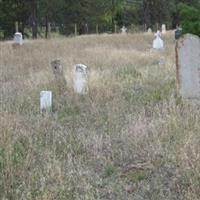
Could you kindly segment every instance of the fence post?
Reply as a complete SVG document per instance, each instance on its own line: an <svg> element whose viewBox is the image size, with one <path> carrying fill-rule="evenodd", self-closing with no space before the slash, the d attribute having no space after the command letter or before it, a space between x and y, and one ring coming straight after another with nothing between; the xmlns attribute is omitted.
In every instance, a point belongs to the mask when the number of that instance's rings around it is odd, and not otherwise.
<svg viewBox="0 0 200 200"><path fill-rule="evenodd" d="M115 25L114 28L115 26L114 30L115 28L115 33L117 33L117 25L115 21Z"/></svg>
<svg viewBox="0 0 200 200"><path fill-rule="evenodd" d="M15 23L15 31L18 32L19 30L19 26L17 20Z"/></svg>
<svg viewBox="0 0 200 200"><path fill-rule="evenodd" d="M87 35L89 33L88 24L85 24L85 31Z"/></svg>
<svg viewBox="0 0 200 200"><path fill-rule="evenodd" d="M48 23L48 38L51 38L51 25L52 24Z"/></svg>
<svg viewBox="0 0 200 200"><path fill-rule="evenodd" d="M74 27L74 33L76 37L77 35L77 24L75 24Z"/></svg>
<svg viewBox="0 0 200 200"><path fill-rule="evenodd" d="M155 31L159 30L159 24L157 22L156 25L157 30Z"/></svg>
<svg viewBox="0 0 200 200"><path fill-rule="evenodd" d="M147 26L148 25L144 24L144 32L148 31L147 30Z"/></svg>
<svg viewBox="0 0 200 200"><path fill-rule="evenodd" d="M99 28L97 23L96 28L96 34L99 34Z"/></svg>

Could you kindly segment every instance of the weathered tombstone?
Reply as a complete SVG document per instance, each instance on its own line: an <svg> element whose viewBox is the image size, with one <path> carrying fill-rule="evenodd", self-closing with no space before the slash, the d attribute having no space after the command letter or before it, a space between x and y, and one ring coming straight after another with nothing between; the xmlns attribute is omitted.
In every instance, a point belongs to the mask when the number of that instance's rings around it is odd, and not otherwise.
<svg viewBox="0 0 200 200"><path fill-rule="evenodd" d="M152 33L152 29L150 28L148 28L147 33L151 34Z"/></svg>
<svg viewBox="0 0 200 200"><path fill-rule="evenodd" d="M21 33L20 32L16 32L14 35L14 41L15 45L22 45L23 43L23 38Z"/></svg>
<svg viewBox="0 0 200 200"><path fill-rule="evenodd" d="M156 31L158 32L155 34L155 39L153 41L153 48L156 49L163 49L164 47L164 43L162 39L161 40L161 35L160 31Z"/></svg>
<svg viewBox="0 0 200 200"><path fill-rule="evenodd" d="M121 29L121 33L124 34L128 33L127 32L127 29L124 25Z"/></svg>
<svg viewBox="0 0 200 200"><path fill-rule="evenodd" d="M74 88L75 93L82 94L86 94L88 91L88 83L87 83L88 81L87 66L86 66L82 64L78 64L74 66L73 82Z"/></svg>
<svg viewBox="0 0 200 200"><path fill-rule="evenodd" d="M179 92L179 93L183 98L190 99L200 99L200 38L197 36L190 34L186 34L177 41L176 46L176 54L177 80L177 84Z"/></svg>
<svg viewBox="0 0 200 200"><path fill-rule="evenodd" d="M61 64L61 61L57 59L58 60L53 60L51 63L51 65L55 79L59 92L60 93L62 94L63 93L66 91L66 87L67 85L63 70L63 68Z"/></svg>
<svg viewBox="0 0 200 200"><path fill-rule="evenodd" d="M166 34L166 25L164 24L162 24L162 34Z"/></svg>
<svg viewBox="0 0 200 200"><path fill-rule="evenodd" d="M52 92L50 91L41 91L40 94L40 110L41 114L43 112L50 112L52 109Z"/></svg>

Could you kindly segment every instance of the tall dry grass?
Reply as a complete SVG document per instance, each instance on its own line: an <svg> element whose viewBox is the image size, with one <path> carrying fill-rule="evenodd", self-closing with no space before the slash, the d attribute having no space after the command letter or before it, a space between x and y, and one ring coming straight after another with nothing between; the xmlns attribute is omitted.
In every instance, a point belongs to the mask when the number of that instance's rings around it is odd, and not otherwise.
<svg viewBox="0 0 200 200"><path fill-rule="evenodd" d="M198 200L200 196L200 112L198 106L189 104L176 96L174 43L172 34L164 35L165 51L151 51L152 41L152 36L143 34L126 35L116 35L85 36L73 38L65 38L48 40L28 41L20 48L13 48L10 43L0 43L0 184L0 200L30 200L34 199L41 200L91 200L95 199L138 200ZM83 63L89 67L89 93L84 96L78 96L72 92L72 66L78 63ZM57 90L53 75L51 71L50 62L57 58L61 59L64 67L67 84L67 91L60 96ZM39 94L40 90L53 90L53 112L48 115L41 115L39 109Z"/></svg>

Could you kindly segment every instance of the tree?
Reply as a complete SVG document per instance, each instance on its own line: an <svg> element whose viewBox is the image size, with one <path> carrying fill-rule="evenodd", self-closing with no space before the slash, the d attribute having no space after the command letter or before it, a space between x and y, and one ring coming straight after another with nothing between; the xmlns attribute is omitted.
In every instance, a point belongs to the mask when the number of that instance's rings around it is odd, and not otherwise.
<svg viewBox="0 0 200 200"><path fill-rule="evenodd" d="M191 6L181 3L178 7L180 18L182 28L184 33L192 33L200 36L200 16L199 7L196 8L196 7Z"/></svg>
<svg viewBox="0 0 200 200"><path fill-rule="evenodd" d="M0 21L1 29L3 29L4 37L5 38L13 36L14 31L15 33L15 29L14 25L17 20L21 25L20 28L20 30L23 34L24 30L24 27L28 17L28 9L26 5L26 0L1 0L0 3Z"/></svg>
<svg viewBox="0 0 200 200"><path fill-rule="evenodd" d="M63 0L40 0L38 3L39 10L38 17L41 24L45 24L46 29L45 34L46 39L50 30L48 30L49 28L48 24L51 23L56 23L60 24L63 21L64 17L64 11L65 1Z"/></svg>

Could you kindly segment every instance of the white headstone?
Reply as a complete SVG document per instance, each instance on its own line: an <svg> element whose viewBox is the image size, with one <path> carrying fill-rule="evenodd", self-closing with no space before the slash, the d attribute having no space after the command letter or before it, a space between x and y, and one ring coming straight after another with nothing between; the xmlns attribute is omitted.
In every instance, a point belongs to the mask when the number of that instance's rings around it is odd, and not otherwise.
<svg viewBox="0 0 200 200"><path fill-rule="evenodd" d="M127 29L124 25L121 29L121 33L124 34L128 33L127 32Z"/></svg>
<svg viewBox="0 0 200 200"><path fill-rule="evenodd" d="M200 99L200 38L197 36L190 34L186 34L177 41L176 46L176 50L177 78L177 84L179 91L180 95L184 98L191 99Z"/></svg>
<svg viewBox="0 0 200 200"><path fill-rule="evenodd" d="M153 41L153 48L156 49L163 49L164 47L164 43L162 39L161 40L161 35L160 31L156 31L158 32L155 34L155 39Z"/></svg>
<svg viewBox="0 0 200 200"><path fill-rule="evenodd" d="M166 25L164 24L162 24L162 34L165 34L166 32Z"/></svg>
<svg viewBox="0 0 200 200"><path fill-rule="evenodd" d="M47 111L51 111L52 109L52 92L50 91L41 91L40 94L40 111L42 112Z"/></svg>
<svg viewBox="0 0 200 200"><path fill-rule="evenodd" d="M86 66L82 64L78 64L74 66L74 73L73 77L74 85L74 91L79 94L86 94L88 91L88 83L86 82L88 82L87 78L88 80L87 70L87 66Z"/></svg>
<svg viewBox="0 0 200 200"><path fill-rule="evenodd" d="M151 34L152 33L152 29L150 28L148 28L147 33Z"/></svg>
<svg viewBox="0 0 200 200"><path fill-rule="evenodd" d="M16 32L14 35L14 43L18 45L22 45L23 43L23 38L21 33L20 32Z"/></svg>

